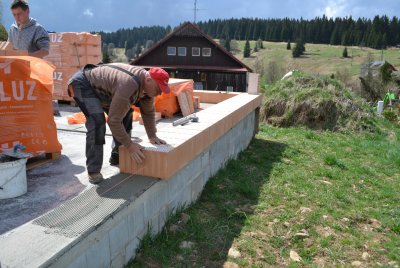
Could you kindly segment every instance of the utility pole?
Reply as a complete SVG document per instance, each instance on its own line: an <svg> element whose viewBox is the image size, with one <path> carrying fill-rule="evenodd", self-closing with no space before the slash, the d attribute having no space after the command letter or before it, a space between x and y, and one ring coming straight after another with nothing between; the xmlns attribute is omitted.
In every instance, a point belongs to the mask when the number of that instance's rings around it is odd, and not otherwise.
<svg viewBox="0 0 400 268"><path fill-rule="evenodd" d="M197 0L195 0L194 3L194 23L196 23L197 13L198 9L197 8Z"/></svg>
<svg viewBox="0 0 400 268"><path fill-rule="evenodd" d="M197 7L197 0L194 0L194 7L190 9L186 9L192 11L193 11L194 18L193 19L193 23L196 24L197 20L197 12L201 10L204 10L202 9Z"/></svg>

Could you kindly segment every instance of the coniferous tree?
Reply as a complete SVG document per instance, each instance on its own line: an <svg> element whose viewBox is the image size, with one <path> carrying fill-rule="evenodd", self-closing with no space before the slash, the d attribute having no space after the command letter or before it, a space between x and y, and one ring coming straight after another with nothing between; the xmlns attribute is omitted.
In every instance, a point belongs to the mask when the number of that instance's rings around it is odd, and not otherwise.
<svg viewBox="0 0 400 268"><path fill-rule="evenodd" d="M382 47L380 48L384 49L387 49L387 37L386 33L385 33L382 38Z"/></svg>
<svg viewBox="0 0 400 268"><path fill-rule="evenodd" d="M0 41L6 41L8 38L8 33L2 22L3 20L3 4L1 0L0 1Z"/></svg>
<svg viewBox="0 0 400 268"><path fill-rule="evenodd" d="M348 54L347 47L345 47L343 51L342 55L344 58L348 58Z"/></svg>
<svg viewBox="0 0 400 268"><path fill-rule="evenodd" d="M300 38L296 43L294 49L292 51L292 56L295 58L299 57L305 52L305 48L304 43Z"/></svg>
<svg viewBox="0 0 400 268"><path fill-rule="evenodd" d="M257 43L257 48L260 49L264 49L263 42L260 38L258 39L256 45Z"/></svg>
<svg viewBox="0 0 400 268"><path fill-rule="evenodd" d="M259 51L257 43L256 43L253 50L254 52L258 52Z"/></svg>
<svg viewBox="0 0 400 268"><path fill-rule="evenodd" d="M249 40L246 40L245 46L244 48L243 57L245 58L250 57L250 44Z"/></svg>
<svg viewBox="0 0 400 268"><path fill-rule="evenodd" d="M372 19L359 18L355 20L351 17L331 19L323 15L322 18L317 17L311 20L283 18L285 19L253 19L249 18L233 19L217 19L204 22L199 22L198 26L211 37L226 40L226 39L245 40L262 40L280 42L302 38L304 43L309 42L324 44L341 45L345 46L354 45L370 47L378 49L383 49L388 46L394 46L400 44L400 23L397 17L390 19L386 16L376 16ZM114 43L116 47L132 48L135 44L140 43L143 47L148 39L156 43L172 31L171 26L164 27L156 26L150 27L137 27L129 29L122 29L110 33L100 32L104 43ZM258 49L263 48L259 44ZM225 42L221 43L225 47Z"/></svg>
<svg viewBox="0 0 400 268"><path fill-rule="evenodd" d="M230 44L231 40L228 38L224 40L224 47L228 50L226 51L231 51L231 47Z"/></svg>
<svg viewBox="0 0 400 268"><path fill-rule="evenodd" d="M103 53L102 62L106 64L106 63L110 63L111 61L111 60L107 51L106 51L104 52Z"/></svg>
<svg viewBox="0 0 400 268"><path fill-rule="evenodd" d="M292 51L292 54L293 58L297 58L301 56L302 54L300 50L297 45L297 43Z"/></svg>
<svg viewBox="0 0 400 268"><path fill-rule="evenodd" d="M3 25L1 23L0 25L0 41L7 41L8 37L8 35L7 31Z"/></svg>
<svg viewBox="0 0 400 268"><path fill-rule="evenodd" d="M291 45L290 40L288 40L286 48L287 50L291 50Z"/></svg>

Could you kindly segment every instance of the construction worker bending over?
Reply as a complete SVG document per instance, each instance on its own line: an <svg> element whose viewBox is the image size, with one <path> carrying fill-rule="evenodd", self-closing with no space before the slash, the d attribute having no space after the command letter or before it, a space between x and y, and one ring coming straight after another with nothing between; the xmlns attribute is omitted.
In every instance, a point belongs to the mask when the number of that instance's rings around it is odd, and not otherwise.
<svg viewBox="0 0 400 268"><path fill-rule="evenodd" d="M105 143L106 123L104 112L108 114L108 123L114 139L114 145L110 159L110 164L119 165L118 147L122 144L127 148L133 160L140 164L144 160L143 147L131 140L132 120L132 104L139 107L147 135L151 144L165 144L165 141L157 137L156 132L154 98L162 93L170 93L168 85L169 74L160 68L152 68L148 71L142 68L120 63L98 65L87 65L81 70L74 74L68 83L68 93L76 102L86 117L86 165L90 183L95 184L100 183L103 179L101 172L103 160L103 147Z"/></svg>
<svg viewBox="0 0 400 268"><path fill-rule="evenodd" d="M30 17L30 12L28 2L25 0L14 0L11 5L11 11L15 20L15 24L12 24L9 31L8 40L13 45L14 49L21 50L27 50L30 56L41 58L46 57L49 53L50 41L48 32L34 19Z"/></svg>

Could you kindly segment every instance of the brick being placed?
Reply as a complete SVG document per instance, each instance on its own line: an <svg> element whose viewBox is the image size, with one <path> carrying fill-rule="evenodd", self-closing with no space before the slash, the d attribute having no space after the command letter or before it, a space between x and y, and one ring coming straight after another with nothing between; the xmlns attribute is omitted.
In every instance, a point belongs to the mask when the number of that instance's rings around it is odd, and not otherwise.
<svg viewBox="0 0 400 268"><path fill-rule="evenodd" d="M261 105L261 96L244 93L240 94L235 94L229 98L211 107L196 113L199 121L177 126L178 127L163 128L157 132L158 137L166 141L168 145L153 145L148 142L142 142L141 145L145 147L143 152L146 158L142 164L137 164L129 155L128 151L122 145L120 148L120 168L121 172L141 175L165 179L169 179L178 171L212 144L231 129L250 113L256 109ZM141 137L141 140L146 141L148 137Z"/></svg>

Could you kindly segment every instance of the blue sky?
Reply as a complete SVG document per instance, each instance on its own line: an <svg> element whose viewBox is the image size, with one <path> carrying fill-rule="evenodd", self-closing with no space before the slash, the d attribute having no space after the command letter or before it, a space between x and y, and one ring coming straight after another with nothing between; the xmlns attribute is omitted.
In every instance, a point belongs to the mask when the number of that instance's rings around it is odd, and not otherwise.
<svg viewBox="0 0 400 268"><path fill-rule="evenodd" d="M49 31L64 32L71 31L75 32L88 31L114 31L121 28L126 28L158 25L175 27L184 21L194 21L194 0L177 0L173 1L157 0L144 0L140 1L134 0L29 0L32 17L36 19ZM400 0L245 0L197 0L197 21L205 21L218 18L281 18L285 17L311 19L324 14L330 17L343 17L347 16L372 18L376 15L387 15L390 19L394 16L399 16L400 6ZM2 22L7 30L13 22L9 7L11 0L0 0L3 5L3 15Z"/></svg>

